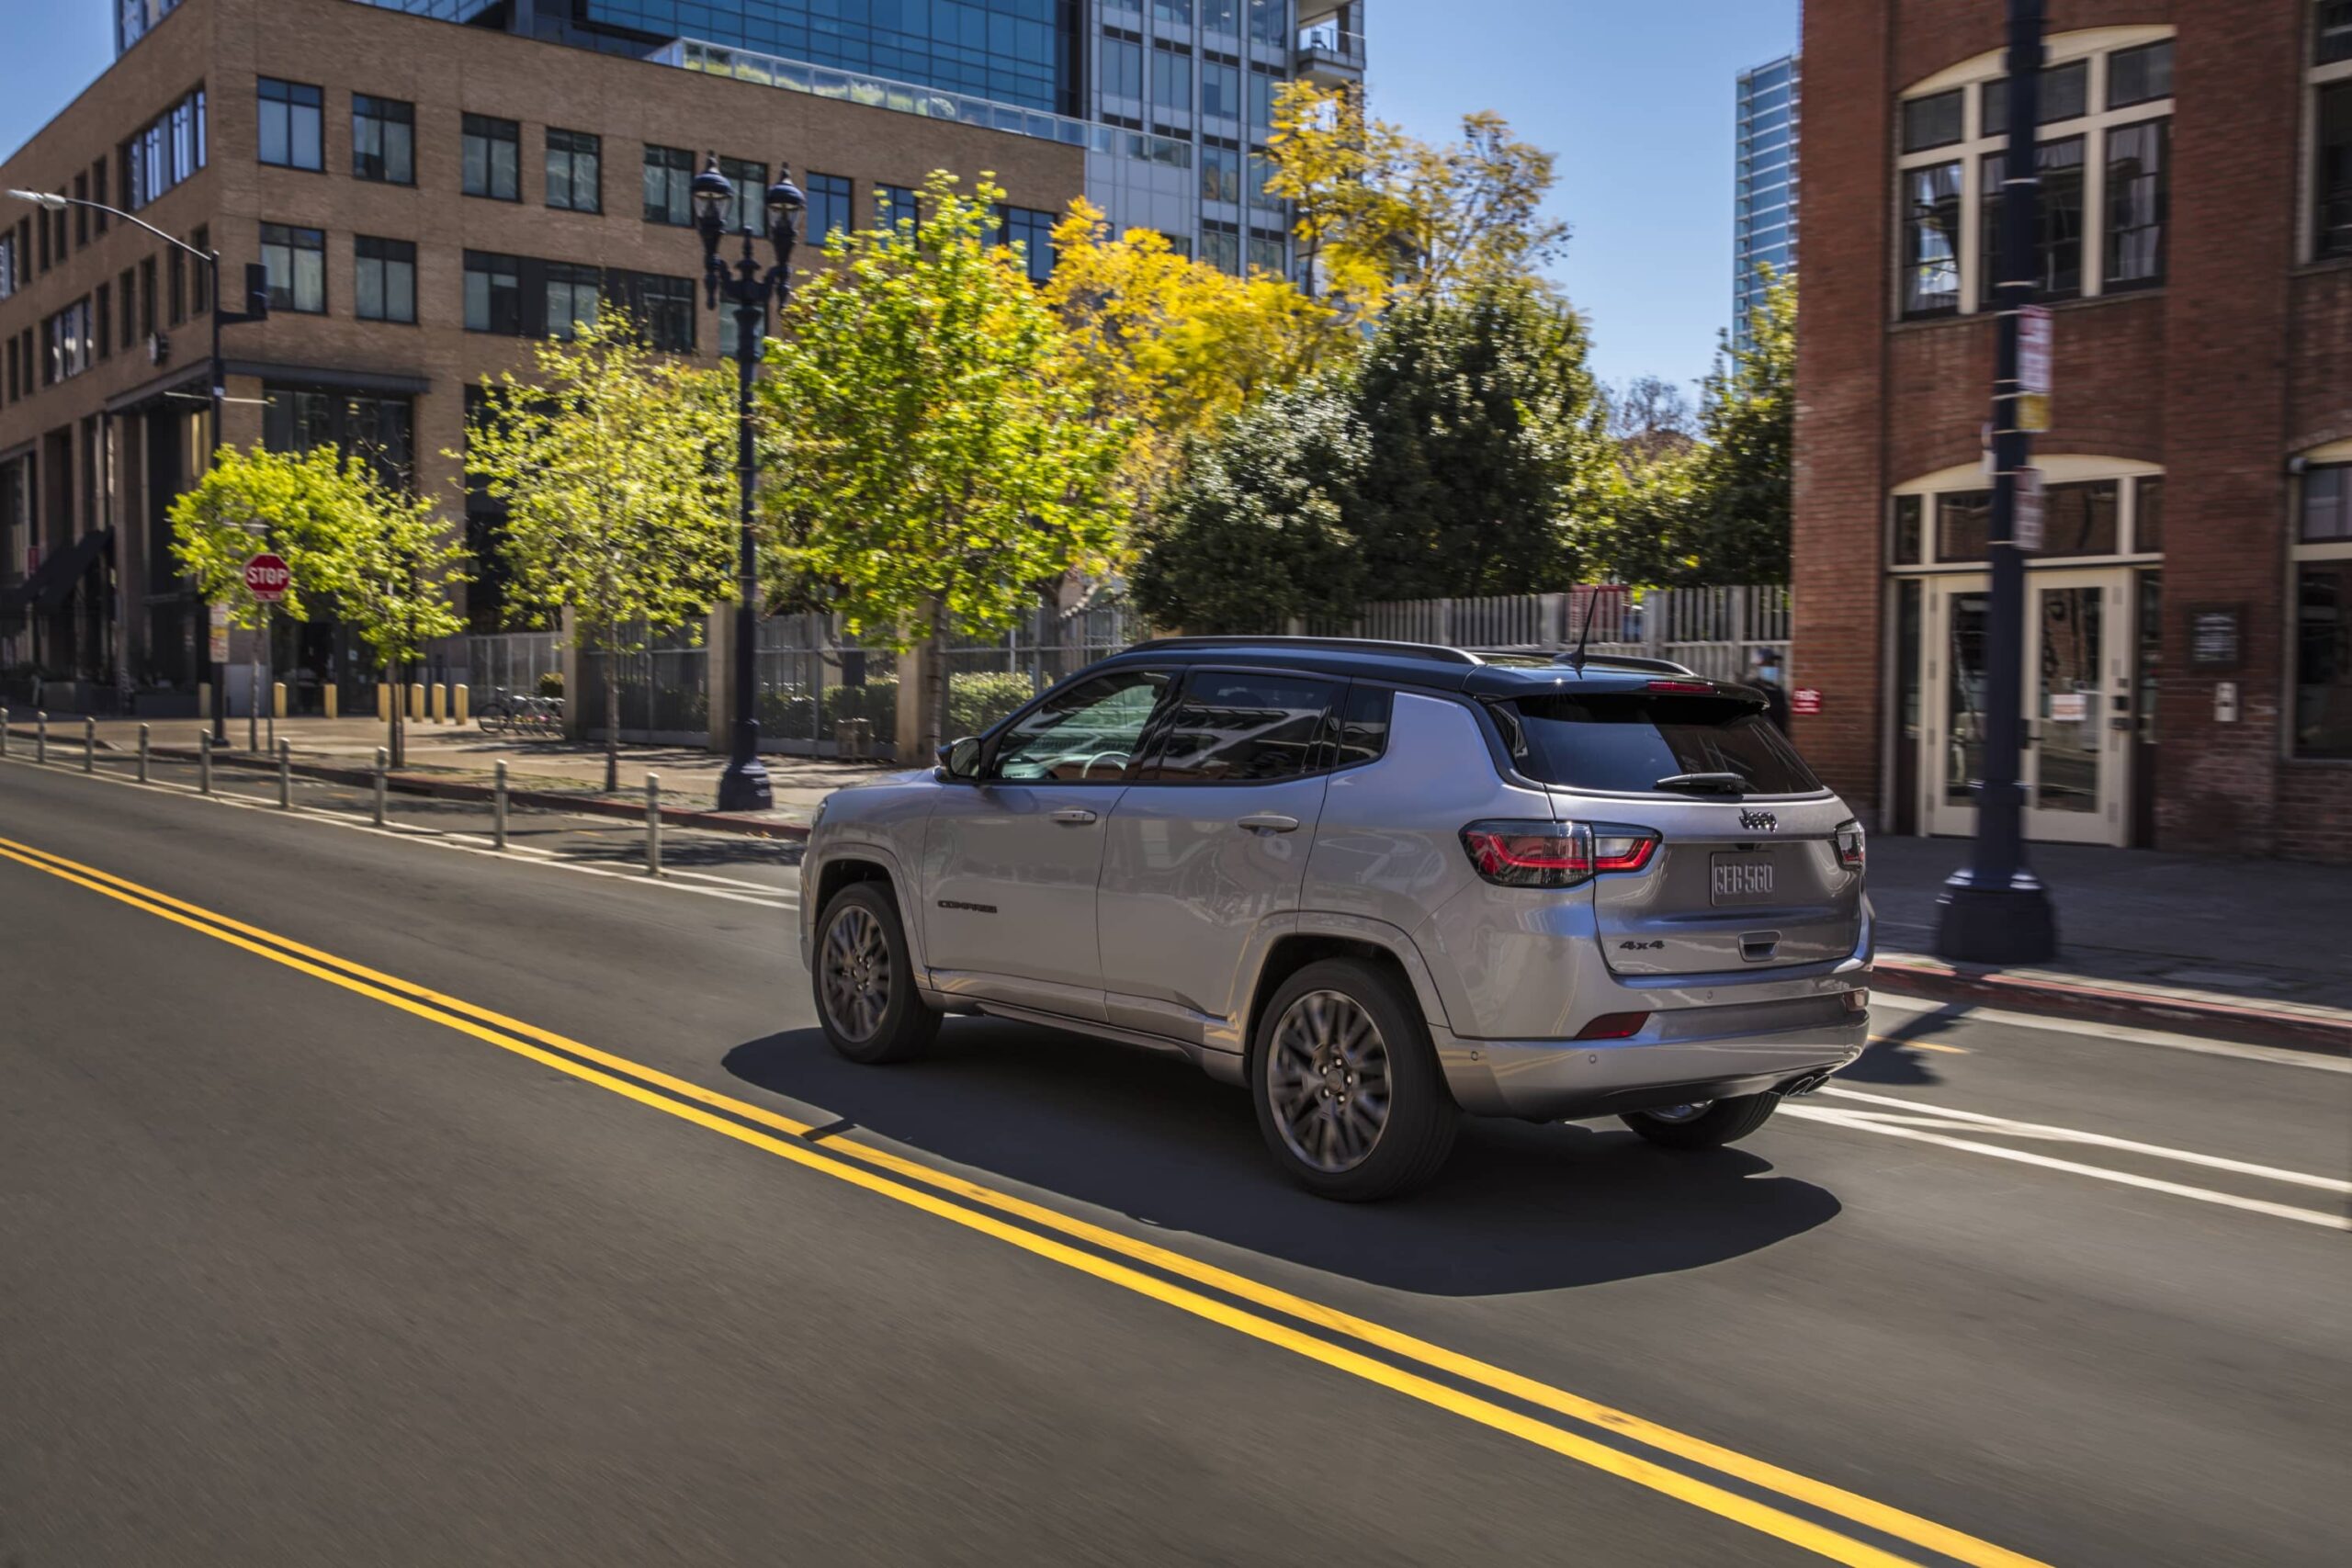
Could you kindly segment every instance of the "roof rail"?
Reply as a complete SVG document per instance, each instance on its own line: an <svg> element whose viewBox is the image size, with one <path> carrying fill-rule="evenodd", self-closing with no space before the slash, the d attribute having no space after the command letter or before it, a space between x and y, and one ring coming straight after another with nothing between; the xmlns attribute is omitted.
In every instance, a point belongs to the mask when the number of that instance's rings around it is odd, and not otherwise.
<svg viewBox="0 0 2352 1568"><path fill-rule="evenodd" d="M1279 636L1190 636L1156 638L1134 645L1125 652L1261 648L1273 649L1309 649L1338 652L1377 654L1475 666L1483 662L1476 655L1458 649L1417 643L1374 639Z"/></svg>
<svg viewBox="0 0 2352 1568"><path fill-rule="evenodd" d="M1554 656L1552 663L1579 666L1589 663L1668 674L1697 677L1699 672L1679 662L1663 659L1621 654L1589 654L1580 659L1573 651Z"/></svg>

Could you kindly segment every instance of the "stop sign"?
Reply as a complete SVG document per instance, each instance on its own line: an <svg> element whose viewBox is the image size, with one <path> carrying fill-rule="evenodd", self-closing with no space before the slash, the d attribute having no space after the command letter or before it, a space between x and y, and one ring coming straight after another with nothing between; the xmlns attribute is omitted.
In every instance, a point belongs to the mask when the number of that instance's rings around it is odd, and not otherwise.
<svg viewBox="0 0 2352 1568"><path fill-rule="evenodd" d="M284 599L290 582L290 570L283 559L274 553L263 552L251 557L243 568L243 583L255 599L265 603L277 603Z"/></svg>

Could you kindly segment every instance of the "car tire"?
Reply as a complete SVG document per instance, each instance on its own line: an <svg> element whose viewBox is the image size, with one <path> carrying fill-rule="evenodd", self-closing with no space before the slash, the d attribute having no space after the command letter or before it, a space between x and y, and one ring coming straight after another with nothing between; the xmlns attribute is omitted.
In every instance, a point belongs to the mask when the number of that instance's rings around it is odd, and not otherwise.
<svg viewBox="0 0 2352 1568"><path fill-rule="evenodd" d="M1403 981L1365 960L1337 958L1309 964L1285 980L1260 1011L1245 1068L1260 1128L1277 1163L1295 1182L1320 1196L1342 1201L1371 1201L1401 1194L1430 1181L1452 1153L1461 1116L1444 1080L1417 1000ZM1379 1087L1377 1124L1366 1137L1373 1095L1360 1094L1352 1117L1340 1123L1349 1093ZM1353 1056L1342 1037L1353 1032Z"/></svg>
<svg viewBox="0 0 2352 1568"><path fill-rule="evenodd" d="M1685 1118L1674 1119L1649 1111L1628 1112L1619 1118L1628 1128L1656 1145L1679 1149L1708 1149L1720 1147L1746 1137L1762 1126L1780 1102L1780 1095L1768 1091L1708 1102Z"/></svg>
<svg viewBox="0 0 2352 1568"><path fill-rule="evenodd" d="M820 1022L829 1042L841 1055L860 1064L876 1065L907 1061L922 1055L935 1035L942 1015L924 1002L917 987L897 903L888 883L868 880L844 886L827 904L819 922L811 969L812 992Z"/></svg>

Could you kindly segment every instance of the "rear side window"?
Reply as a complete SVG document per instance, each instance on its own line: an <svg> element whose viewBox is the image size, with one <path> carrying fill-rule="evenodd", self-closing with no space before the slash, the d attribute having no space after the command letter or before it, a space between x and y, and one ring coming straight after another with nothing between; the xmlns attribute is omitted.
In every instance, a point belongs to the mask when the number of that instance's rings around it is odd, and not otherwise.
<svg viewBox="0 0 2352 1568"><path fill-rule="evenodd" d="M1385 753L1387 744L1393 693L1385 688L1360 683L1351 685L1346 696L1344 710L1336 726L1336 756L1331 764L1334 768L1346 768L1378 760Z"/></svg>
<svg viewBox="0 0 2352 1568"><path fill-rule="evenodd" d="M1299 777L1317 770L1326 718L1339 692L1334 683L1273 673L1197 671L1191 676L1166 725L1144 778L1159 783L1264 783Z"/></svg>
<svg viewBox="0 0 2352 1568"><path fill-rule="evenodd" d="M1786 739L1751 704L1732 699L1625 693L1542 696L1497 705L1515 761L1522 774L1542 783L1614 793L1650 793L1660 781L1678 774L1723 773L1736 775L1746 794L1808 794L1823 787Z"/></svg>

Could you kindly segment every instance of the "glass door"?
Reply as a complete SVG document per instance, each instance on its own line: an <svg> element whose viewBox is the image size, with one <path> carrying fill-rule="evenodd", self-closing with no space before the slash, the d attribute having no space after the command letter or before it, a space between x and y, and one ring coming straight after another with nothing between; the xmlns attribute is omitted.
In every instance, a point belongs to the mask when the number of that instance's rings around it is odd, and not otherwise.
<svg viewBox="0 0 2352 1568"><path fill-rule="evenodd" d="M1990 595L1983 577L1929 579L1927 613L1923 618L1921 671L1924 719L1920 731L1919 819L1931 835L1972 835L1975 826L1975 787L1982 772L1984 693L1984 667Z"/></svg>

